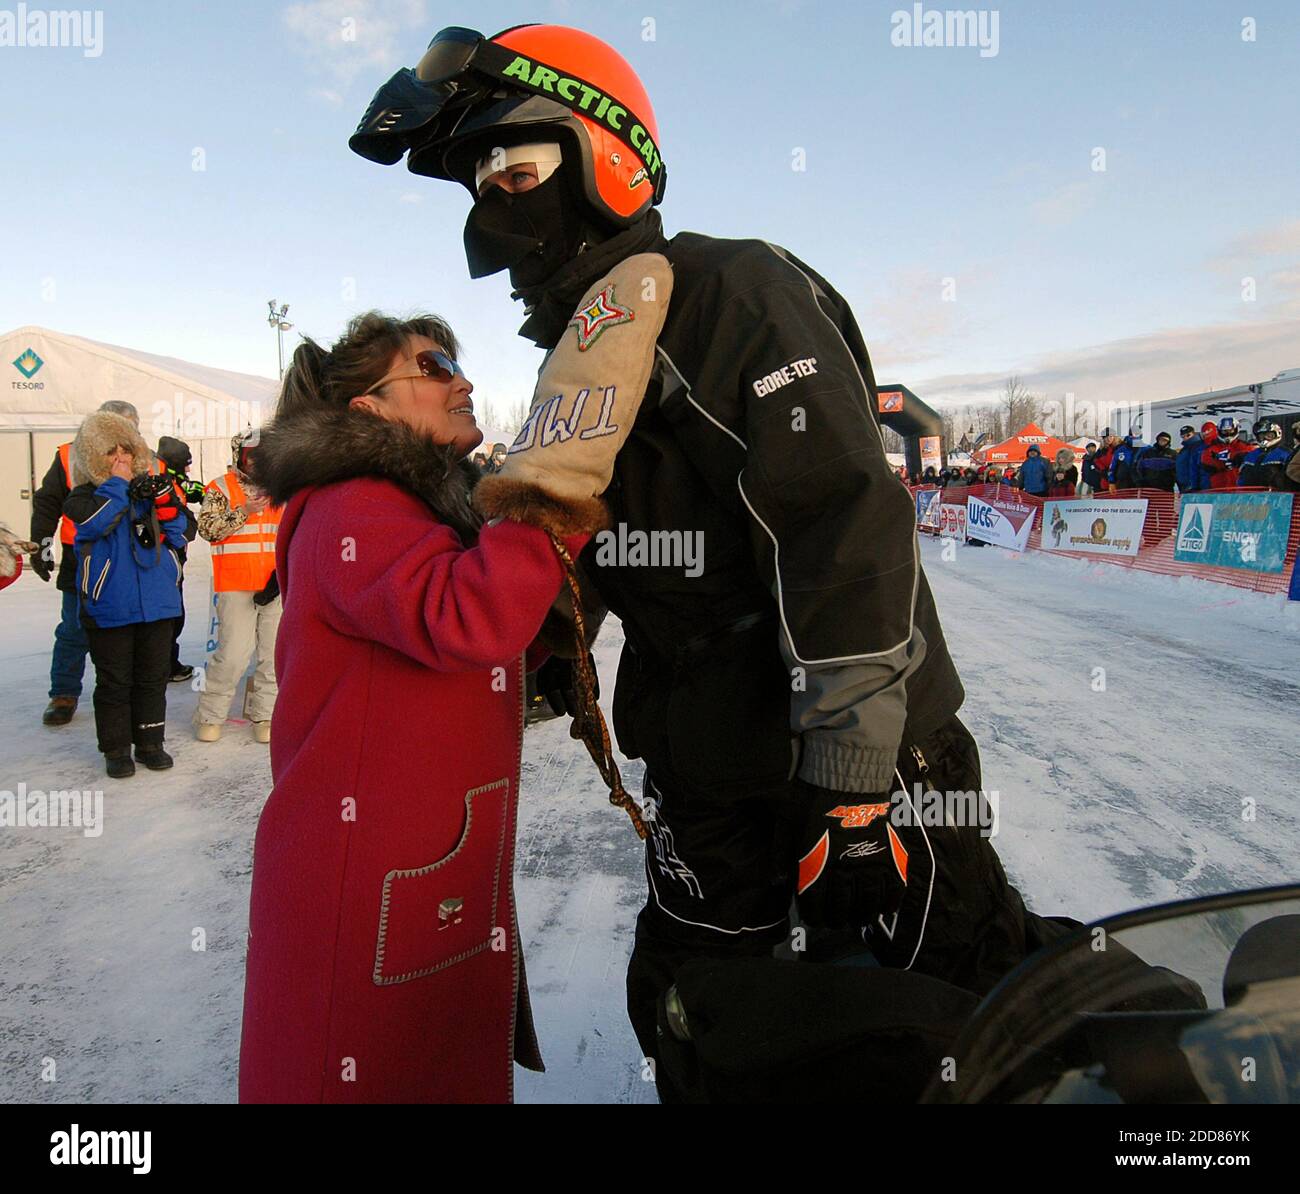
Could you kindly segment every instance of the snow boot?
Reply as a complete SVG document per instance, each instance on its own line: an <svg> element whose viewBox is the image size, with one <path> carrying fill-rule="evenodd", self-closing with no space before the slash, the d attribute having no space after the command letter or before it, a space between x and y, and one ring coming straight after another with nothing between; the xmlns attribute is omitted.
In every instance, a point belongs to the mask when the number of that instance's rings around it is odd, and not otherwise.
<svg viewBox="0 0 1300 1194"><path fill-rule="evenodd" d="M127 778L134 775L136 770L129 747L110 751L105 754L107 775L111 778L118 779Z"/></svg>
<svg viewBox="0 0 1300 1194"><path fill-rule="evenodd" d="M135 759L150 770L159 771L171 768L175 760L160 746L148 748L136 748Z"/></svg>
<svg viewBox="0 0 1300 1194"><path fill-rule="evenodd" d="M78 698L74 696L55 696L50 701L43 715L43 724L47 726L60 726L68 724L71 720L77 708Z"/></svg>
<svg viewBox="0 0 1300 1194"><path fill-rule="evenodd" d="M271 737L271 721L252 722L253 739L258 743L269 744Z"/></svg>
<svg viewBox="0 0 1300 1194"><path fill-rule="evenodd" d="M195 735L197 740L203 742L215 742L219 740L221 736L222 729L221 725L213 723L204 723L196 726Z"/></svg>
<svg viewBox="0 0 1300 1194"><path fill-rule="evenodd" d="M183 682L192 679L194 672L194 668L189 665L178 664L172 671L170 678L170 683Z"/></svg>

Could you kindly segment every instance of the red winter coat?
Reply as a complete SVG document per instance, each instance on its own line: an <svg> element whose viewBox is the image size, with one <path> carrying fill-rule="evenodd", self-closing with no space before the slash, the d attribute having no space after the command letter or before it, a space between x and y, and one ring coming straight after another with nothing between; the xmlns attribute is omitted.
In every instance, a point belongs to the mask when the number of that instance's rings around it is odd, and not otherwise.
<svg viewBox="0 0 1300 1194"><path fill-rule="evenodd" d="M504 1102L512 1096L513 1059L540 1070L517 939L512 874L523 721L523 656L559 590L563 574L545 534L508 521L482 530L472 550L408 488L372 475L302 490L289 500L280 524L275 561L285 604L275 653L279 690L272 731L273 790L261 815L255 842L239 1085L242 1102ZM258 483L280 444L264 431ZM268 485L277 501L286 490ZM575 553L587 538L568 542Z"/></svg>
<svg viewBox="0 0 1300 1194"><path fill-rule="evenodd" d="M1201 459L1202 466L1211 474L1210 483L1211 490L1236 488L1242 458L1250 452L1255 446L1244 442L1239 438L1231 440L1216 438L1204 449Z"/></svg>
<svg viewBox="0 0 1300 1194"><path fill-rule="evenodd" d="M1099 473L1098 492L1104 492L1111 488L1109 480L1107 476L1116 447L1108 444L1095 454L1093 463Z"/></svg>

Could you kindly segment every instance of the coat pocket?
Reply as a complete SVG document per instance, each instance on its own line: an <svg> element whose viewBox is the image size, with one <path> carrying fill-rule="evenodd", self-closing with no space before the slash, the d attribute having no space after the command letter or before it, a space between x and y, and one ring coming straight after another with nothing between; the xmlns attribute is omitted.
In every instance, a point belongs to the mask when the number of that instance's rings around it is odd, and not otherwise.
<svg viewBox="0 0 1300 1194"><path fill-rule="evenodd" d="M388 985L413 980L445 969L488 949L505 949L510 934L499 918L505 914L501 891L511 782L504 778L465 793L466 824L457 846L444 858L420 868L390 871L384 878L378 934L372 978L375 985Z"/></svg>

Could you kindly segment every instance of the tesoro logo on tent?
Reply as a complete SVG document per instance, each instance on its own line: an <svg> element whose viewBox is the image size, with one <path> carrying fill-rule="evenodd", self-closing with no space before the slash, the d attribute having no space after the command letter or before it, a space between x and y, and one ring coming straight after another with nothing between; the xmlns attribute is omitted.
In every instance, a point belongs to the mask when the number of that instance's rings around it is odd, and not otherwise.
<svg viewBox="0 0 1300 1194"><path fill-rule="evenodd" d="M29 347L12 362L13 367L19 371L27 380L22 382L16 381L11 383L11 388L18 389L39 390L44 388L44 383L30 381L41 368L46 363Z"/></svg>

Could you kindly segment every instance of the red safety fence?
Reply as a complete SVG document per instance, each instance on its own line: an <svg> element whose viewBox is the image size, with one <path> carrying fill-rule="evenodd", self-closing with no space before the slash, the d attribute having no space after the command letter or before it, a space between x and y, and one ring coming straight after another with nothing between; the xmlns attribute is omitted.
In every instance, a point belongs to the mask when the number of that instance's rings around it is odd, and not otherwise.
<svg viewBox="0 0 1300 1194"><path fill-rule="evenodd" d="M1095 493L1081 500L1099 501L1146 498L1148 503L1139 550L1135 556L1110 555L1043 548L1041 541L1043 517L1041 511L1046 501L1071 499L1046 499L1033 496L1005 484L981 484L945 489L939 501L947 504L964 504L967 496L1017 503L1035 508L1034 522L1028 539L1027 550L1042 550L1052 554L1172 576L1192 576L1263 593L1287 593L1300 542L1300 504L1291 493L1291 519L1285 561L1281 572L1259 572L1222 566L1191 563L1174 559L1180 496L1161 490L1141 488ZM1243 487L1232 492L1268 492L1260 489ZM913 486L911 492L936 488L932 486ZM936 528L922 527L926 531L937 534Z"/></svg>

